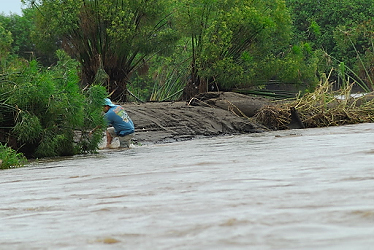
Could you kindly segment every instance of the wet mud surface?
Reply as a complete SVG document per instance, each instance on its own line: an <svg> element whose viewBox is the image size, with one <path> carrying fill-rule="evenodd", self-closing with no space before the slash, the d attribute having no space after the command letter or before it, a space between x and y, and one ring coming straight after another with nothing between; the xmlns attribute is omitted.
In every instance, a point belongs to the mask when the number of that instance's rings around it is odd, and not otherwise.
<svg viewBox="0 0 374 250"><path fill-rule="evenodd" d="M243 95L232 93L226 93L226 96L219 96L205 100L204 98L192 100L191 102L173 102L151 103L134 104L128 103L122 105L129 114L134 123L136 130L134 142L143 144L182 141L197 138L231 134L257 133L266 131L267 129L254 121L251 117L257 110L269 102L262 98L247 97Z"/></svg>

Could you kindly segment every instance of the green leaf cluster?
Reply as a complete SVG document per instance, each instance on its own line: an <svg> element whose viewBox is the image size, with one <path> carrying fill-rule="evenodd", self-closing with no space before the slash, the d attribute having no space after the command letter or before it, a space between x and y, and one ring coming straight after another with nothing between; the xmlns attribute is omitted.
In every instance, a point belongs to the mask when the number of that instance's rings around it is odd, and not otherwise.
<svg viewBox="0 0 374 250"><path fill-rule="evenodd" d="M363 85L367 85L364 89L373 89L373 83L371 79L374 76L372 72L369 72L373 65L372 60L373 49L372 36L373 30L372 19L372 15L374 11L374 2L371 0L344 0L338 1L326 0L322 2L309 0L286 0L287 4L291 10L294 27L293 39L295 43L309 43L313 50L321 50L325 52L320 54L320 64L317 70L321 73L327 74L331 68L335 68L336 70L331 78L338 82L345 82L347 77L351 78ZM344 76L339 72L343 63L345 67L345 72Z"/></svg>
<svg viewBox="0 0 374 250"><path fill-rule="evenodd" d="M0 62L2 62L8 55L11 48L11 44L13 41L12 35L10 31L6 30L0 23Z"/></svg>
<svg viewBox="0 0 374 250"><path fill-rule="evenodd" d="M23 165L26 164L26 158L20 153L18 153L14 150L6 145L3 145L1 142L0 145L0 169L5 169L19 167L25 166Z"/></svg>
<svg viewBox="0 0 374 250"><path fill-rule="evenodd" d="M34 7L38 9L36 23L39 32L34 37L44 46L43 40L50 44L60 44L68 54L77 59L81 66L81 79L83 86L93 84L99 70L105 71L108 76L107 84L102 83L112 95L112 99L126 101L126 86L131 75L145 62L147 58L169 47L176 37L170 26L168 17L172 8L168 0L143 0L139 1L125 0L110 1L106 0L98 0L66 1L42 0L37 3L33 1L25 1L34 3Z"/></svg>
<svg viewBox="0 0 374 250"><path fill-rule="evenodd" d="M78 64L63 52L58 50L57 55L59 60L57 65L46 69L42 68L35 60L27 62L14 68L10 67L4 68L0 86L0 101L3 113L3 122L0 127L9 132L10 136L16 138L19 151L30 157L45 157L71 155L96 150L98 139L94 138L93 143L89 137L84 139L84 132L96 125L104 123L102 117L99 118L102 107L101 101L107 95L103 87L95 87L83 93L79 87Z"/></svg>
<svg viewBox="0 0 374 250"><path fill-rule="evenodd" d="M16 14L12 14L8 16L0 15L0 23L6 30L12 34L12 40L10 52L15 55L29 59L31 55L35 49L31 36L33 28L33 19L34 11L31 9L25 9L22 17Z"/></svg>
<svg viewBox="0 0 374 250"><path fill-rule="evenodd" d="M98 0L64 1L42 0L37 2L29 0L24 2L34 3L34 7L38 10L36 19L38 30L35 35L44 47L49 47L41 41L51 44L61 44L66 51L81 63L83 86L92 84L99 70L105 71L108 76L105 86L114 99L121 99L129 82L136 82L140 87L145 85L138 83L144 79L144 74L136 75L147 64L149 68L147 79L160 79L149 74L159 72L165 72L165 68L157 64L157 58L165 56L164 60L174 59L174 65L181 65L178 61L188 61L185 72L174 79L176 67L170 63L169 72L163 74L167 78L156 84L145 84L150 87L159 86L161 93L175 88L165 88L163 82L170 82L165 85L180 85L181 80L186 85L198 85L191 87L200 91L209 90L209 85L228 90L236 87L252 85L257 76L256 71L262 67L264 59L276 61L276 57L268 55L281 53L290 38L291 22L290 15L283 0L250 0L184 0L180 1L170 0L133 1L127 0ZM187 40L184 46L187 53L177 54L178 46ZM136 91L149 96L150 91L140 89Z"/></svg>
<svg viewBox="0 0 374 250"><path fill-rule="evenodd" d="M209 85L215 85L221 90L227 90L252 84L259 66L266 59L273 59L269 55L283 49L284 44L290 39L291 20L284 1L259 1L223 0L209 1L201 0L197 1L185 0L178 3L177 26L181 33L190 38L192 84L197 84L201 91L211 90Z"/></svg>

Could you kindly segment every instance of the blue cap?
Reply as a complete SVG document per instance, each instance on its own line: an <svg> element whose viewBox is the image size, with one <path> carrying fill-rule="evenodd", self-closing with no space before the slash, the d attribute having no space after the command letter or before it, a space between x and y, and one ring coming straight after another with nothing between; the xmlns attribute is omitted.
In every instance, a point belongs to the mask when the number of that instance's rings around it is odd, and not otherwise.
<svg viewBox="0 0 374 250"><path fill-rule="evenodd" d="M111 101L109 98L105 98L104 101L104 105L106 106L107 105L111 107L114 107L115 106Z"/></svg>

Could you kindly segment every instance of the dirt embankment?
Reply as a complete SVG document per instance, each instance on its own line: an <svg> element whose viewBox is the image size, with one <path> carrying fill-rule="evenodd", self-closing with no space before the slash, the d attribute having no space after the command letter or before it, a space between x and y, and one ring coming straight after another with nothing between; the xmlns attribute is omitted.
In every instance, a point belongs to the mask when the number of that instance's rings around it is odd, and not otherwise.
<svg viewBox="0 0 374 250"><path fill-rule="evenodd" d="M143 144L154 143L171 142L191 139L198 137L207 137L228 134L253 133L265 132L267 129L254 121L251 117L262 107L269 104L268 100L263 98L251 97L234 93L207 93L197 97L188 102L177 102L147 103L137 104L127 103L123 105L134 122L136 129L136 134L134 138L134 142Z"/></svg>

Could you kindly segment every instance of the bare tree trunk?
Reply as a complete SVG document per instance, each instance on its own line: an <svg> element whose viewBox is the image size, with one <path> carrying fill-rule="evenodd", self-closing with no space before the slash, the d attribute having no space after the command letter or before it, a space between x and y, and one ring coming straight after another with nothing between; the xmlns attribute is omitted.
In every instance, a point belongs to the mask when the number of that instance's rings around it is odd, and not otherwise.
<svg viewBox="0 0 374 250"><path fill-rule="evenodd" d="M208 89L208 81L205 79L200 78L199 89L199 94L206 93Z"/></svg>
<svg viewBox="0 0 374 250"><path fill-rule="evenodd" d="M128 101L127 88L127 84L125 80L118 81L114 80L115 81L109 81L109 88L108 90L111 100L113 100L117 102L126 102Z"/></svg>

